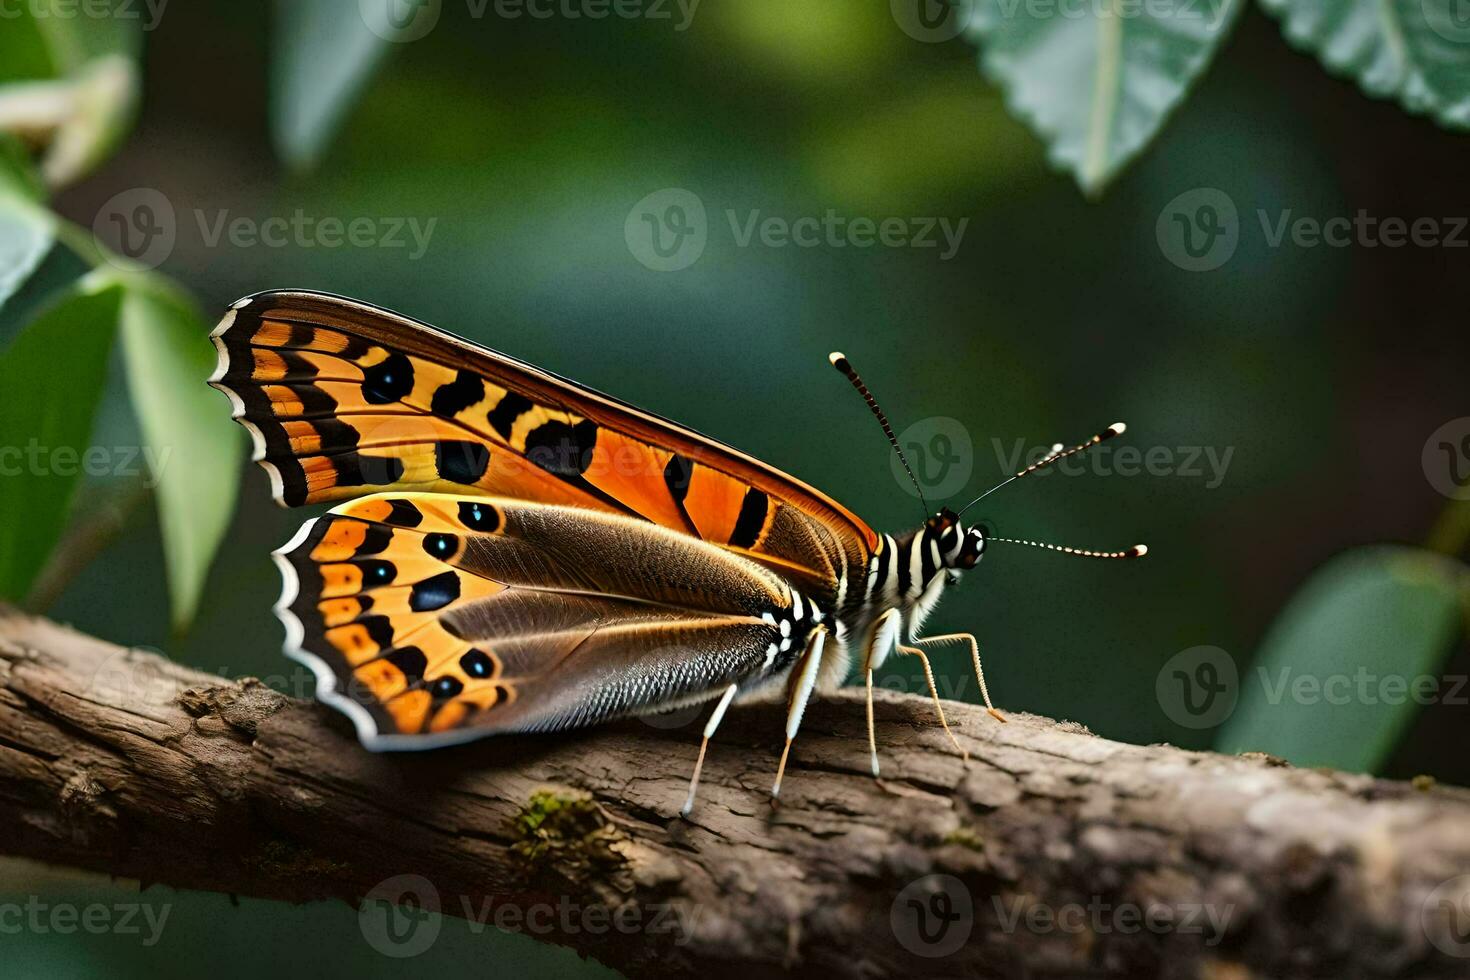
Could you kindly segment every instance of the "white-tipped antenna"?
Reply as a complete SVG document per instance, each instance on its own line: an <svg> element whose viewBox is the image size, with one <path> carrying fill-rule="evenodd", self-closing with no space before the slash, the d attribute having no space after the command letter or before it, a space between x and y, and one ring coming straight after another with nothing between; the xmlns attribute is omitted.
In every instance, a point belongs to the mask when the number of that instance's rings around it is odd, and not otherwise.
<svg viewBox="0 0 1470 980"><path fill-rule="evenodd" d="M997 542L1023 545L1081 557L1103 559L1130 559L1143 557L1149 552L1147 546L1141 543L1121 551L1103 552L1028 540L989 536L985 542Z"/></svg>
<svg viewBox="0 0 1470 980"><path fill-rule="evenodd" d="M871 411L878 421L891 447L914 486L921 503L925 518L929 516L929 508L921 486L909 464L898 440L886 415L879 406L876 400L843 353L835 351L829 354L829 363L845 376L863 398Z"/></svg>
<svg viewBox="0 0 1470 980"><path fill-rule="evenodd" d="M978 496L958 512L962 514L986 497L1008 484L1064 459L1086 451L1107 440L1126 432L1126 424L1122 422L1115 422L1088 440L1069 449L1064 448L1064 444L1056 443L1045 457L1021 470Z"/></svg>

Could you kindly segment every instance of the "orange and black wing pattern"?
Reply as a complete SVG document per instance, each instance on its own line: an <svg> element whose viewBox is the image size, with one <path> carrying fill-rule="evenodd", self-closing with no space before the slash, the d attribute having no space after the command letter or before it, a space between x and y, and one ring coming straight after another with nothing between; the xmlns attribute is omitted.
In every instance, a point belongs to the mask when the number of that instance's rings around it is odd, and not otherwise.
<svg viewBox="0 0 1470 980"><path fill-rule="evenodd" d="M287 652L316 672L319 696L352 718L365 745L375 749L422 749L504 731L553 731L709 699L736 682L751 689L787 670L821 616L810 603L799 603L782 577L729 551L638 519L578 507L552 506L476 496L392 492L349 501L307 524L276 556L285 582L277 611L287 628Z"/></svg>
<svg viewBox="0 0 1470 980"><path fill-rule="evenodd" d="M409 318L363 303L316 292L275 290L238 301L213 333L220 364L210 382L230 396L235 416L253 435L256 459L269 471L277 500L289 506L339 500L380 491L473 494L581 508L635 517L748 557L796 580L811 593L840 606L851 575L860 581L879 539L865 523L826 495L746 454L616 399Z"/></svg>

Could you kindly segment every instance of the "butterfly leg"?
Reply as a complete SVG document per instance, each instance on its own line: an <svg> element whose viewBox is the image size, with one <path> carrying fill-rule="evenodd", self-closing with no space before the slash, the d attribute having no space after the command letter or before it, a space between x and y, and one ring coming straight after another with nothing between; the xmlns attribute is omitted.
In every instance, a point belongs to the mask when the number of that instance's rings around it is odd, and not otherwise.
<svg viewBox="0 0 1470 980"><path fill-rule="evenodd" d="M963 759L968 760L968 753L960 744L948 725L937 690L929 659L923 651L913 646L898 645L898 650L902 653L918 657L921 661L929 690L941 725L952 743Z"/></svg>
<svg viewBox="0 0 1470 980"><path fill-rule="evenodd" d="M791 745L798 730L808 701L817 679L827 634L826 626L818 626L813 632L803 653L793 668L788 696L788 710L785 734L785 742L771 794L773 806L777 801Z"/></svg>
<svg viewBox="0 0 1470 980"><path fill-rule="evenodd" d="M877 619L872 628L864 663L866 682L866 716L872 775L877 779L880 774L880 767L876 746L873 699L873 671L884 662L891 646L897 645L898 631L901 627L901 615L897 609L890 609Z"/></svg>
<svg viewBox="0 0 1470 980"><path fill-rule="evenodd" d="M986 686L978 650L978 644L973 634L963 633L946 634L914 640L914 646L933 645L963 642L968 644L972 655L973 664L984 702L990 715L1003 723L1007 720L993 705Z"/></svg>
<svg viewBox="0 0 1470 980"><path fill-rule="evenodd" d="M720 699L706 724L695 767L691 779L687 798L681 810L681 816L687 817L692 811L708 744L722 720L726 711L738 690L738 684L731 684Z"/></svg>

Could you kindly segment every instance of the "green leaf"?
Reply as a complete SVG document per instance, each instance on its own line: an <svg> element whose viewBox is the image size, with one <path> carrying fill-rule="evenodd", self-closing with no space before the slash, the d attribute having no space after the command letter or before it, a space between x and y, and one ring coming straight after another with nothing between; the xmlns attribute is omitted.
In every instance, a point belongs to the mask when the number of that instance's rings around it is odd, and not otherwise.
<svg viewBox="0 0 1470 980"><path fill-rule="evenodd" d="M58 72L58 67L45 37L35 21L23 7L16 11L19 15L5 22L4 30L0 30L0 83L19 80L53 78Z"/></svg>
<svg viewBox="0 0 1470 980"><path fill-rule="evenodd" d="M55 241L55 224L49 213L12 190L7 190L8 185L0 184L0 309L26 281L40 264L50 250Z"/></svg>
<svg viewBox="0 0 1470 980"><path fill-rule="evenodd" d="M130 128L136 111L139 88L138 70L135 62L123 56L116 55L99 58L77 71L70 82L70 110L59 125L43 159L42 173L50 187L59 187L71 184L92 171L119 146Z"/></svg>
<svg viewBox="0 0 1470 980"><path fill-rule="evenodd" d="M276 57L271 60L271 126L278 153L291 166L306 169L315 163L340 125L352 103L387 52L391 31L380 28L376 31L368 27L360 0L277 0L275 35ZM387 2L365 6L388 8Z"/></svg>
<svg viewBox="0 0 1470 980"><path fill-rule="evenodd" d="M1269 0L1262 0L1264 8L1280 19L1285 36L1292 45L1314 53L1330 72L1355 79L1363 91L1374 98L1395 99L1411 112L1427 114L1446 127L1470 129L1470 21L1464 17L1462 0Z"/></svg>
<svg viewBox="0 0 1470 980"><path fill-rule="evenodd" d="M0 132L0 197L7 195L17 196L25 200L40 202L45 200L46 194L45 189L22 143L14 137Z"/></svg>
<svg viewBox="0 0 1470 980"><path fill-rule="evenodd" d="M1071 172L1087 195L1096 195L1147 145L1203 72L1242 8L1241 0L1168 0L1144 3L1139 0L1102 0L1087 4L1053 0L975 0L968 34L981 46L981 66L986 75L1002 87L1010 113L1024 121L1045 141L1052 166Z"/></svg>
<svg viewBox="0 0 1470 980"><path fill-rule="evenodd" d="M211 563L233 513L239 478L241 431L215 404L216 395L204 382L215 366L215 352L208 340L208 328L194 305L153 279L129 286L121 308L124 359L130 395L151 461L168 575L172 617L176 627L184 627L193 619Z"/></svg>
<svg viewBox="0 0 1470 980"><path fill-rule="evenodd" d="M41 171L50 187L65 186L86 175L114 150L131 125L136 109L139 85L136 59L140 45L140 21L123 16L91 17L78 15L74 5L69 14L48 9L42 0L35 3L20 5L5 25L6 40L0 43L0 63L13 56L18 63L0 70L0 106L0 131L24 135L30 142L43 147Z"/></svg>
<svg viewBox="0 0 1470 980"><path fill-rule="evenodd" d="M0 349L8 344L45 311L58 302L63 295L93 270L93 266L59 239L0 310ZM65 224L58 223L55 230L59 236L65 233Z"/></svg>
<svg viewBox="0 0 1470 980"><path fill-rule="evenodd" d="M1371 772L1381 765L1421 705L1414 686L1437 676L1459 633L1467 578L1465 567L1451 558L1408 547L1371 547L1348 552L1325 565L1288 604L1269 631L1253 669L1243 677L1238 707L1219 732L1218 747L1227 752L1263 750L1297 763Z"/></svg>
<svg viewBox="0 0 1470 980"><path fill-rule="evenodd" d="M0 408L0 527L0 597L15 601L23 600L64 529L70 501L80 476L97 406L104 387L122 293L112 282L92 277L81 282L27 328L0 355L0 391L5 395Z"/></svg>

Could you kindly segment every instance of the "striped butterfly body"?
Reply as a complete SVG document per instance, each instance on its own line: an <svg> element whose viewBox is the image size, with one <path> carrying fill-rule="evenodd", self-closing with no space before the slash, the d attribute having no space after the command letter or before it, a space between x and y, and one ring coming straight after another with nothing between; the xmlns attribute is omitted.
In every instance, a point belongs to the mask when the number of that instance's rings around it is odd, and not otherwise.
<svg viewBox="0 0 1470 980"><path fill-rule="evenodd" d="M343 501L306 525L276 555L285 582L277 612L287 628L287 653L314 669L320 697L349 716L369 749L418 749L459 742L498 732L558 730L712 701L705 746L733 700L785 697L787 752L811 693L840 685L856 660L868 680L870 750L872 674L894 650L920 657L933 690L924 644L967 642L984 693L977 646L969 635L921 638L918 629L944 589L981 558L990 536L945 509L905 536L880 535L831 498L750 456L635 407L410 319L363 303L314 292L278 290L236 302L212 335L220 357L211 383L227 394L282 505ZM845 358L832 357L892 432ZM1053 454L1021 475L1121 431L1118 425L1086 444ZM1123 553L1075 552L1100 557L1132 557L1142 546ZM704 744L684 810L692 806Z"/></svg>

